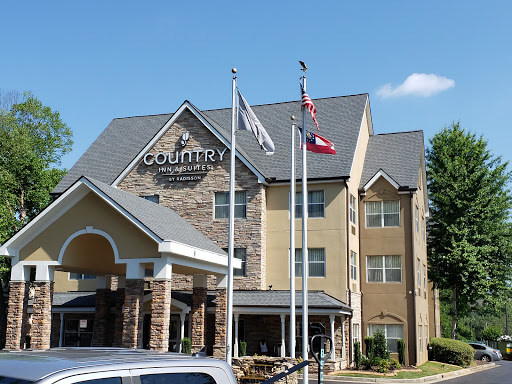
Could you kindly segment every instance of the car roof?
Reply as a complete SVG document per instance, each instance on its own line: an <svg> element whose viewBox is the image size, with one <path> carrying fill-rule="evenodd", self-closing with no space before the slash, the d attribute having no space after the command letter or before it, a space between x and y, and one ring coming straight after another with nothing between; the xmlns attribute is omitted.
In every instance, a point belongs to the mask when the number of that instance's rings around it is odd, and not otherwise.
<svg viewBox="0 0 512 384"><path fill-rule="evenodd" d="M71 374L70 370L77 374L102 371L126 369L153 368L173 366L220 366L226 362L209 358L176 353L166 353L144 350L131 350L119 348L57 348L43 351L30 350L14 351L0 351L0 376L4 376L23 380L36 381L54 374L64 377Z"/></svg>

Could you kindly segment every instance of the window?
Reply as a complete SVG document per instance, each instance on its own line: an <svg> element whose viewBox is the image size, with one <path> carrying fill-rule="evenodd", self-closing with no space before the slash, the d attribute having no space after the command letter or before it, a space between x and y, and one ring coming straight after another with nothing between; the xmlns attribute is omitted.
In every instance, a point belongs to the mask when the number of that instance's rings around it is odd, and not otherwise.
<svg viewBox="0 0 512 384"><path fill-rule="evenodd" d="M357 224L357 220L356 213L357 212L356 207L357 206L356 199L351 193L350 195L349 212L350 216L350 220L354 225Z"/></svg>
<svg viewBox="0 0 512 384"><path fill-rule="evenodd" d="M215 219L229 218L229 192L215 192ZM235 218L246 218L247 204L246 191L235 191L235 201L234 214Z"/></svg>
<svg viewBox="0 0 512 384"><path fill-rule="evenodd" d="M233 269L234 273L233 272L234 276L246 276L246 248L234 248L234 257L241 260L242 262L241 268L240 270L236 269ZM228 252L228 248L223 248L224 252Z"/></svg>
<svg viewBox="0 0 512 384"><path fill-rule="evenodd" d="M140 375L140 380L141 384L208 384L217 384L214 378L208 374L203 372L186 372L184 373L164 373L160 374Z"/></svg>
<svg viewBox="0 0 512 384"><path fill-rule="evenodd" d="M425 241L426 241L426 232L425 223L425 219L426 218L422 217L422 234L421 232L422 240Z"/></svg>
<svg viewBox="0 0 512 384"><path fill-rule="evenodd" d="M370 202L366 202L365 206L366 210L366 227L396 227L400 226L400 203L397 199L396 201L386 201Z"/></svg>
<svg viewBox="0 0 512 384"><path fill-rule="evenodd" d="M91 347L92 340L93 326L93 320L83 319L66 319L64 322L64 335L63 346L68 347Z"/></svg>
<svg viewBox="0 0 512 384"><path fill-rule="evenodd" d="M122 384L122 380L121 377L107 377L109 378L92 379L92 380L79 381L76 383L85 384Z"/></svg>
<svg viewBox="0 0 512 384"><path fill-rule="evenodd" d="M419 352L422 352L422 325L419 325L418 328L419 345Z"/></svg>
<svg viewBox="0 0 512 384"><path fill-rule="evenodd" d="M423 263L423 287L425 291L427 288L427 277L426 279L427 271L426 267Z"/></svg>
<svg viewBox="0 0 512 384"><path fill-rule="evenodd" d="M81 280L96 279L96 276L94 275L79 273L70 272L69 275L69 280Z"/></svg>
<svg viewBox="0 0 512 384"><path fill-rule="evenodd" d="M417 205L415 208L415 220L416 232L419 233L419 209Z"/></svg>
<svg viewBox="0 0 512 384"><path fill-rule="evenodd" d="M323 218L325 215L325 205L324 190L318 191L308 191L308 218ZM302 218L302 192L297 192L296 195L295 218Z"/></svg>
<svg viewBox="0 0 512 384"><path fill-rule="evenodd" d="M425 347L427 350L428 344L428 325L426 325L424 326L425 334Z"/></svg>
<svg viewBox="0 0 512 384"><path fill-rule="evenodd" d="M396 353L398 352L397 343L397 339L403 339L403 325L399 324L394 325L390 324L370 324L368 327L368 335L372 337L374 336L375 332L379 329L384 332L387 343L388 348L391 352Z"/></svg>
<svg viewBox="0 0 512 384"><path fill-rule="evenodd" d="M152 195L142 196L142 197L147 200L153 202L157 204L159 204L159 195L158 195L154 194L156 195Z"/></svg>
<svg viewBox="0 0 512 384"><path fill-rule="evenodd" d="M418 257L417 262L417 284L421 289L421 282L420 265L420 260Z"/></svg>
<svg viewBox="0 0 512 384"><path fill-rule="evenodd" d="M401 272L401 256L397 255L387 255L383 256L367 256L367 282L401 282L402 273Z"/></svg>
<svg viewBox="0 0 512 384"><path fill-rule="evenodd" d="M308 261L309 277L325 277L325 248L308 248ZM296 249L295 256L295 271L296 277L302 277L302 249Z"/></svg>
<svg viewBox="0 0 512 384"><path fill-rule="evenodd" d="M357 253L356 253L353 251L351 251L351 279L356 280L357 280Z"/></svg>
<svg viewBox="0 0 512 384"><path fill-rule="evenodd" d="M358 341L359 341L359 324L353 324L352 327L352 345L356 344L354 343Z"/></svg>

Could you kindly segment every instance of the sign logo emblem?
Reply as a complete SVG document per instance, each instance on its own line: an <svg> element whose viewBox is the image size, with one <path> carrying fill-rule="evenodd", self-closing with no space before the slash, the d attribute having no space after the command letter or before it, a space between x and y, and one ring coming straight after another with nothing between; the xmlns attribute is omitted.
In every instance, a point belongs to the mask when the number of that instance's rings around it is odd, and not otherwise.
<svg viewBox="0 0 512 384"><path fill-rule="evenodd" d="M190 136L189 132L186 132L182 135L180 143L182 147L185 147L188 141Z"/></svg>

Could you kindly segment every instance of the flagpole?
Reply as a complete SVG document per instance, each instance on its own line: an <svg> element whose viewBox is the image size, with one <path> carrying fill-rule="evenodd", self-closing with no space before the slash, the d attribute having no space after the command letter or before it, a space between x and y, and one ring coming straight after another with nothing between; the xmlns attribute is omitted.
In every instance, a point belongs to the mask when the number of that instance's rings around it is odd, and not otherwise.
<svg viewBox="0 0 512 384"><path fill-rule="evenodd" d="M235 172L236 144L235 140L236 124L236 87L237 79L236 75L237 70L233 67L232 71L233 75L232 84L232 109L231 132L230 166L229 208L229 224L228 247L228 279L227 283L228 287L227 293L226 336L226 361L230 366L232 362L232 349L233 295L233 268L234 246L234 211L235 193L234 189L235 185Z"/></svg>
<svg viewBox="0 0 512 384"><path fill-rule="evenodd" d="M308 328L308 260L307 235L307 223L308 203L307 180L307 160L306 151L307 143L306 136L307 132L306 115L306 108L303 108L302 148L302 163L303 167L302 178L302 355L303 361L308 360L308 349L309 345ZM308 384L308 366L306 365L303 369L303 384ZM303 68L304 74L301 78L304 91L306 91L306 68Z"/></svg>
<svg viewBox="0 0 512 384"><path fill-rule="evenodd" d="M290 267L290 305L289 348L290 357L295 359L296 329L295 330L296 323L296 314L295 291L295 205L296 195L295 186L296 182L295 171L295 134L296 126L294 121L296 116L291 116L292 123L291 126L291 166L290 189Z"/></svg>

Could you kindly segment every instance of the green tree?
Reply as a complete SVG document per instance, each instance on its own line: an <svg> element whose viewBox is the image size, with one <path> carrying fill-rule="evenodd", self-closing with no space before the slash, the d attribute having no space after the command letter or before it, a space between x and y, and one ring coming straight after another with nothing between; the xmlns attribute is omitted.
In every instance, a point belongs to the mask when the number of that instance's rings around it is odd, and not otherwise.
<svg viewBox="0 0 512 384"><path fill-rule="evenodd" d="M489 325L484 329L483 334L483 339L488 342L493 341L497 341L498 338L503 335L501 328L497 326L491 325Z"/></svg>
<svg viewBox="0 0 512 384"><path fill-rule="evenodd" d="M487 143L482 137L478 138L460 127L459 123L455 123L443 129L430 140L431 147L427 149L427 173L431 210L431 214L428 224L429 277L437 288L450 290L451 337L455 338L458 317L467 313L478 299L483 299L487 307L502 308L501 302L509 295L507 282L512 275L511 226L509 222L512 200L508 186L512 175L507 170L508 162L503 163L500 157L494 157L487 148Z"/></svg>
<svg viewBox="0 0 512 384"><path fill-rule="evenodd" d="M7 97L1 98L0 111L0 245L23 227L30 220L42 211L51 201L50 192L65 174L65 170L59 169L61 157L72 149L71 131L61 119L59 113L44 105L30 93L25 93L23 97L11 92ZM10 275L10 260L1 259L0 264L0 317L1 339L4 340L5 332L5 318L6 314L5 295Z"/></svg>

